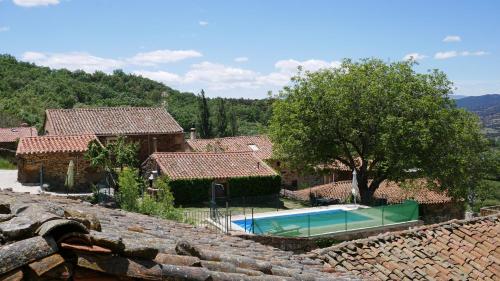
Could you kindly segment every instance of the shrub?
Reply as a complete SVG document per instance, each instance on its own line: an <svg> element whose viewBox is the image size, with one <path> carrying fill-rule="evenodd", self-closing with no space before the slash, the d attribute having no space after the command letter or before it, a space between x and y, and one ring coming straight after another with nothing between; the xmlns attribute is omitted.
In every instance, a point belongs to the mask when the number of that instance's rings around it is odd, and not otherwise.
<svg viewBox="0 0 500 281"><path fill-rule="evenodd" d="M7 169L11 170L16 169L16 165L11 162L7 159L3 158L0 158L0 169Z"/></svg>
<svg viewBox="0 0 500 281"><path fill-rule="evenodd" d="M138 211L138 204L137 200L140 194L141 184L138 177L138 172L136 169L126 168L120 171L118 175L118 182L119 186L118 201L122 209L129 211Z"/></svg>
<svg viewBox="0 0 500 281"><path fill-rule="evenodd" d="M281 176L262 176L260 177L246 177L232 178L227 181L229 187L229 191L230 197L257 196L269 195L278 194L281 188Z"/></svg>
<svg viewBox="0 0 500 281"><path fill-rule="evenodd" d="M179 205L182 204L197 203L204 202L210 200L210 191L212 180L210 179L185 179L172 181L170 183L171 190L175 199L175 204Z"/></svg>
<svg viewBox="0 0 500 281"><path fill-rule="evenodd" d="M232 178L227 181L227 184L229 188L229 196L232 198L236 198L246 196L258 196L278 194L281 187L281 178L278 176L264 176L262 177L248 177ZM206 202L210 200L210 191L213 180L211 179L184 179L180 180L170 181L171 190L175 198L175 204L186 204Z"/></svg>

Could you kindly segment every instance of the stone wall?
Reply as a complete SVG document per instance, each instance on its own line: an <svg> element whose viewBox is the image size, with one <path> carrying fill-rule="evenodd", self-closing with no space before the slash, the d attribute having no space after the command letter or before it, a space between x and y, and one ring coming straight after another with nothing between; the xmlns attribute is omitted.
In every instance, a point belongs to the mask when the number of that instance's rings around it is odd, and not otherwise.
<svg viewBox="0 0 500 281"><path fill-rule="evenodd" d="M54 153L30 154L18 156L18 181L25 184L40 184L40 170L43 165L43 182L49 184L50 191L55 191L66 192L65 181L69 164L72 159L75 166L75 188L70 192L90 192L92 184L96 184L104 177L104 173L98 169L91 167L89 162L84 159L84 152L74 153L62 152L64 153Z"/></svg>
<svg viewBox="0 0 500 281"><path fill-rule="evenodd" d="M496 205L498 206L494 206L484 207L480 209L480 216L487 216L494 215L500 213L500 205Z"/></svg>
<svg viewBox="0 0 500 281"><path fill-rule="evenodd" d="M177 152L184 151L184 135L181 131L180 133L170 134L144 135L130 135L126 136L128 140L132 142L136 142L140 144L138 158L140 163L147 159L155 150L155 137L156 139L156 152ZM118 136L109 136L105 137L100 135L99 140L105 145L109 142L117 139Z"/></svg>
<svg viewBox="0 0 500 281"><path fill-rule="evenodd" d="M282 183L287 189L294 190L325 184L332 182L335 178L335 181L348 180L352 180L352 175L350 171L328 170L317 171L303 172L285 167L281 165L280 161L274 160L267 160L266 162L275 170L279 172L282 178Z"/></svg>
<svg viewBox="0 0 500 281"><path fill-rule="evenodd" d="M465 206L464 202L450 201L452 202L433 204L423 204L419 203L419 217L427 224L438 223L454 219L463 219L465 212Z"/></svg>

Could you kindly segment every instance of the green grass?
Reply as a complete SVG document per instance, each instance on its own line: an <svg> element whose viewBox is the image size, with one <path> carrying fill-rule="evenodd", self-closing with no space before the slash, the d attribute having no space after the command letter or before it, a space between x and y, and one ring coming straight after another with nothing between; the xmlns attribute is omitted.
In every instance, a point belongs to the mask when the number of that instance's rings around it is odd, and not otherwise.
<svg viewBox="0 0 500 281"><path fill-rule="evenodd" d="M0 169L15 170L17 168L16 165L15 165L6 159L2 158L0 158Z"/></svg>

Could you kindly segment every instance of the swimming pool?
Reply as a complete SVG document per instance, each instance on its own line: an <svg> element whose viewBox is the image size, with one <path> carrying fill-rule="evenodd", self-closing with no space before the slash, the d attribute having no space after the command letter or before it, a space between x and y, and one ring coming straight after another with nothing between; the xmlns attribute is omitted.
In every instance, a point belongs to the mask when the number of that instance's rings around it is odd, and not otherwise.
<svg viewBox="0 0 500 281"><path fill-rule="evenodd" d="M406 201L401 204L373 207L345 205L328 206L326 210L322 207L316 208L309 208L268 213L255 214L255 216L240 216L231 220L232 224L232 229L257 234L263 234L279 236L302 237L309 237L344 231L370 228L396 224L418 220L418 203L414 201Z"/></svg>
<svg viewBox="0 0 500 281"><path fill-rule="evenodd" d="M275 234L287 236L301 236L300 233L313 232L317 232L318 229L331 228L335 226L345 227L346 222L350 223L371 220L370 217L339 209L334 209L332 210L327 210L296 214L282 215L258 218L254 218L253 223L251 218L235 220L231 221L249 233L262 234Z"/></svg>

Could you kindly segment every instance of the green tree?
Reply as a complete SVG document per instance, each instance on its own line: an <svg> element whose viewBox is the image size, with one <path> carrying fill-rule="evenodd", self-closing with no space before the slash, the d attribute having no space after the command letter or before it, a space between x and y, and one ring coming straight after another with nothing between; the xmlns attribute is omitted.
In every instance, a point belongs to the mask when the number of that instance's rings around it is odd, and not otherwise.
<svg viewBox="0 0 500 281"><path fill-rule="evenodd" d="M201 90L201 92L198 98L199 107L198 105L199 113L199 115L198 124L200 136L202 138L210 138L212 135L212 126L210 118L210 112L207 100L204 90Z"/></svg>
<svg viewBox="0 0 500 281"><path fill-rule="evenodd" d="M119 167L121 171L125 166L132 167L136 167L138 163L138 156L139 144L135 142L128 142L125 136L119 136L116 142L111 143L106 147L110 152L114 165L114 167Z"/></svg>
<svg viewBox="0 0 500 281"><path fill-rule="evenodd" d="M413 70L414 62L385 63L377 59L366 59L359 62L344 60L339 68L327 69L312 73L302 72L292 79L292 86L283 88L273 106L273 114L270 125L270 136L273 142L276 156L289 162L293 167L310 168L320 164L339 161L356 171L362 203L369 204L381 182L387 179L399 181L408 178L426 177L431 187L446 189L454 196L465 198L469 187L477 184L477 175L484 168L481 163L486 151L486 141L479 128L479 120L469 112L457 109L453 101L448 96L452 89L452 84L443 73L435 70L426 74L418 74Z"/></svg>
<svg viewBox="0 0 500 281"><path fill-rule="evenodd" d="M141 187L137 169L125 168L119 173L118 178L118 182L120 189L118 195L118 200L121 208L128 211L134 211L138 210L138 200L140 193Z"/></svg>
<svg viewBox="0 0 500 281"><path fill-rule="evenodd" d="M232 107L229 113L229 120L230 130L229 132L230 136L237 136L238 134L238 119L235 111Z"/></svg>
<svg viewBox="0 0 500 281"><path fill-rule="evenodd" d="M219 137L223 137L227 136L227 126L228 124L227 119L227 115L225 107L225 100L221 98L217 98L217 109L216 122L217 134Z"/></svg>

